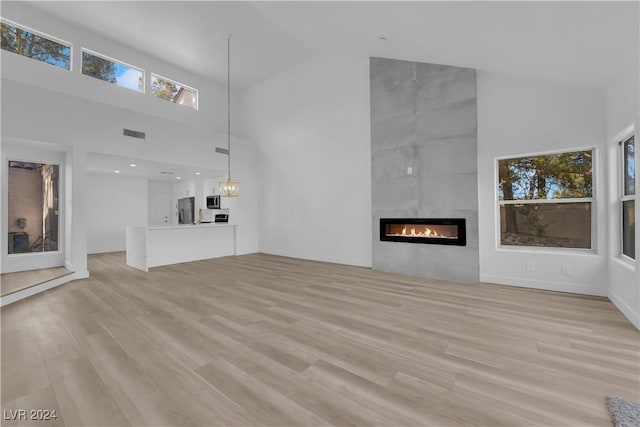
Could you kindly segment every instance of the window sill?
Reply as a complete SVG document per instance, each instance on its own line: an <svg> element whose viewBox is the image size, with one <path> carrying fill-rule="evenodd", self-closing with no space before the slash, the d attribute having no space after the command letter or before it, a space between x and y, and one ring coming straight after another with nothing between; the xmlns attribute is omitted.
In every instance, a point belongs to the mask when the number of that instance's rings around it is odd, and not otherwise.
<svg viewBox="0 0 640 427"><path fill-rule="evenodd" d="M524 253L536 254L559 255L584 256L600 256L595 249L586 249L564 248L536 247L503 246L498 244L495 251L501 252Z"/></svg>
<svg viewBox="0 0 640 427"><path fill-rule="evenodd" d="M632 272L636 272L636 265L635 267L636 260L633 259L625 255L618 255L611 258L611 259L623 267L627 269Z"/></svg>
<svg viewBox="0 0 640 427"><path fill-rule="evenodd" d="M6 253L5 255L9 258L14 258L25 257L42 255L46 255L51 254L58 255L62 253L61 249L56 251L50 251L34 252L14 253L10 254Z"/></svg>

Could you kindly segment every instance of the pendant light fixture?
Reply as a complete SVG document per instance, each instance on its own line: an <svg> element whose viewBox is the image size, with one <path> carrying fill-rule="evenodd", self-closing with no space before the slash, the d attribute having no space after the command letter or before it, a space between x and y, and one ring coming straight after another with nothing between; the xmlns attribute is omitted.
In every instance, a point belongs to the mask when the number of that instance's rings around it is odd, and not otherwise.
<svg viewBox="0 0 640 427"><path fill-rule="evenodd" d="M230 146L231 142L231 108L230 104L231 100L230 71L230 33L226 35L227 42L227 140L228 170L227 179L219 182L219 192L222 197L237 197L239 192L240 182L231 178L231 150Z"/></svg>

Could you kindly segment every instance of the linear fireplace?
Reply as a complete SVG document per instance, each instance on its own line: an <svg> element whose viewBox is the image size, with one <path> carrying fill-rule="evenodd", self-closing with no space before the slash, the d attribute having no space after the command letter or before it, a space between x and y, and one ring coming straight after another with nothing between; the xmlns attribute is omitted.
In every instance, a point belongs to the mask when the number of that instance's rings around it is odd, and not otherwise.
<svg viewBox="0 0 640 427"><path fill-rule="evenodd" d="M380 241L387 241L448 245L466 246L466 226L464 218L380 218Z"/></svg>

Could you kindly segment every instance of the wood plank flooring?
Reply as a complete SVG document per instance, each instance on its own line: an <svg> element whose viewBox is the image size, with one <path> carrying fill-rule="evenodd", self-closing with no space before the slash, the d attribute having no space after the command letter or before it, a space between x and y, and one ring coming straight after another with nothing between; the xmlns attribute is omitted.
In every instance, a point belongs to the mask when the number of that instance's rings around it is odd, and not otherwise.
<svg viewBox="0 0 640 427"><path fill-rule="evenodd" d="M2 308L2 410L31 409L55 410L58 418L51 421L3 421L3 425L116 426L353 426L538 426L611 426L604 399L613 394L636 402L640 400L640 334L607 299L492 285L464 285L377 272L369 269L257 254L160 267L144 273L125 266L123 253L90 256L91 278L71 283Z"/></svg>
<svg viewBox="0 0 640 427"><path fill-rule="evenodd" d="M4 296L45 282L71 274L73 273L64 267L56 267L52 268L48 268L11 273L0 274L0 296Z"/></svg>

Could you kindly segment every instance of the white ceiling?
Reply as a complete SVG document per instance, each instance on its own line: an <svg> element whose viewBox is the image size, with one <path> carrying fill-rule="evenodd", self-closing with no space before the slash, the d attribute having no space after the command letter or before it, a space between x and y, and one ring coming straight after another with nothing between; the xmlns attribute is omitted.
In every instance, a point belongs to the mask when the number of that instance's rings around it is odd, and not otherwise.
<svg viewBox="0 0 640 427"><path fill-rule="evenodd" d="M639 45L639 2L403 2L223 2L199 1L127 2L38 2L37 7L157 57L168 58L176 65L220 81L224 80L226 63L225 34L232 33L233 81L241 88L250 87L314 54L339 54L384 57L471 67L509 74L530 76L578 85L605 87L614 79L619 66L637 66Z"/></svg>
<svg viewBox="0 0 640 427"><path fill-rule="evenodd" d="M87 166L88 172L93 173L117 176L124 176L148 179L152 181L156 181L174 183L193 179L199 176L201 178L217 178L226 176L226 171L199 168L195 168L190 166L167 163L117 156L95 153L88 153Z"/></svg>

